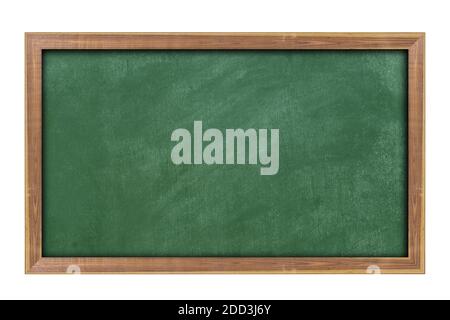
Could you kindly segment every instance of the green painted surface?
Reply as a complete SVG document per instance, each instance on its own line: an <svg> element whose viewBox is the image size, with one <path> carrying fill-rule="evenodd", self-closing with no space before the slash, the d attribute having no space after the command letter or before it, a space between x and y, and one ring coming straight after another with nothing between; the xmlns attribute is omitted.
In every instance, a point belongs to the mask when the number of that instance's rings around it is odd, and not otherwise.
<svg viewBox="0 0 450 320"><path fill-rule="evenodd" d="M407 251L407 55L404 51L141 51L48 51L44 53L43 144L43 256L406 256ZM173 165L170 155L175 142L170 141L172 130L187 127L192 133L194 120L201 120L205 129L250 128L280 129L280 166L278 174L266 177L259 174L260 165Z"/></svg>

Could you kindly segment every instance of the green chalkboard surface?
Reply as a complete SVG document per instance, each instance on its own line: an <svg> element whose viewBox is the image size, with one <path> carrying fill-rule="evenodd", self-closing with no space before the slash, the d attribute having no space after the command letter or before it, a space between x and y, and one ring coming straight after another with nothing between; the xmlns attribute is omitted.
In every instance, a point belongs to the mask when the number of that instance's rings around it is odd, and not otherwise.
<svg viewBox="0 0 450 320"><path fill-rule="evenodd" d="M43 53L43 255L47 257L134 256L217 256L232 257L254 256L407 257L407 67L407 51L104 51L48 50ZM239 163L238 139L233 146L226 132L252 129L257 135L244 140L244 163ZM204 152L213 140L217 148L209 154L216 162L209 164ZM274 155L278 149L277 163L272 157L271 170L263 160L262 153ZM215 139L206 140L204 135L209 128Z"/></svg>

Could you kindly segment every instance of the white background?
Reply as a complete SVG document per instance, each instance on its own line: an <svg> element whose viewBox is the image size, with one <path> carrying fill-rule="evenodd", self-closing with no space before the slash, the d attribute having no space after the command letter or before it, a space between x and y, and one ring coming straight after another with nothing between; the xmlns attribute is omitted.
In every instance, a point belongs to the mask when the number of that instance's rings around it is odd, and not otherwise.
<svg viewBox="0 0 450 320"><path fill-rule="evenodd" d="M173 1L96 0L56 1L45 0L33 1L0 1L0 258L0 298L78 298L195 299L292 299L367 298L385 299L398 298L449 298L450 279L449 270L450 217L449 162L450 113L449 96L450 88L449 1L409 1L378 0L373 2L357 0L263 1L230 0L222 1ZM200 275L78 276L24 276L24 35L25 31L56 31L153 32L248 31L346 32L367 31L427 31L427 68L426 72L427 94L427 203L426 207L427 225L427 272L426 276L276 275Z"/></svg>

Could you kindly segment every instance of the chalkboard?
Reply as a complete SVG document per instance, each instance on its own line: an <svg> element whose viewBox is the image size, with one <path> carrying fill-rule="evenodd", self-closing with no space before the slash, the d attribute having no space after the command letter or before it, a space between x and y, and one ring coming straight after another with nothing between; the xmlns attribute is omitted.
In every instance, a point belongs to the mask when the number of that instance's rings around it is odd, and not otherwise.
<svg viewBox="0 0 450 320"><path fill-rule="evenodd" d="M43 58L43 254L48 257L201 256L245 257L316 256L343 257L383 256L404 257L408 255L407 166L407 52L403 50L377 51L182 51L103 51L45 51ZM279 165L276 174L261 175L261 163L219 164L193 163L194 148L190 149L191 164L175 164L170 157L176 142L170 138L175 129L184 128L194 137L194 121L202 125L201 136L208 128L217 128L224 136L224 149L226 129L279 129ZM209 141L202 141L203 151ZM250 153L249 140L245 150Z"/></svg>
<svg viewBox="0 0 450 320"><path fill-rule="evenodd" d="M25 38L25 272L29 274L78 273L360 273L421 274L425 272L425 139L425 33L26 33Z"/></svg>

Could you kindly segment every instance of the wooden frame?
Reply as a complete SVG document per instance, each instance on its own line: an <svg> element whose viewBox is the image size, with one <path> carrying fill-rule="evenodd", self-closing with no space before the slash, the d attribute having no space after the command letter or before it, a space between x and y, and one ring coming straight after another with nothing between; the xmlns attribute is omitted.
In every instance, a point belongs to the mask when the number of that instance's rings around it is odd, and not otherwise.
<svg viewBox="0 0 450 320"><path fill-rule="evenodd" d="M66 273L68 269L87 273L382 273L409 274L425 272L424 165L425 158L424 121L424 61L425 33L194 33L190 34L176 33L137 33L133 34L111 33L27 33L25 37L26 47L26 180L25 184L26 196L26 273ZM47 258L42 256L42 53L44 49L221 49L350 49L354 50L379 49L403 49L408 51L408 184L409 231L408 258L309 258L305 257L281 258L68 258Z"/></svg>

